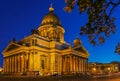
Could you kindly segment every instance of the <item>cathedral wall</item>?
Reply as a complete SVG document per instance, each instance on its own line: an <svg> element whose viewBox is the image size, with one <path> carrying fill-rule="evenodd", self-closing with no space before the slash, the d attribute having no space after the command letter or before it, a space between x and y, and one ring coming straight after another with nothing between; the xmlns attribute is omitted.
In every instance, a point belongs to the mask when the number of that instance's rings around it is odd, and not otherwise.
<svg viewBox="0 0 120 81"><path fill-rule="evenodd" d="M52 41L49 43L50 45L49 44L50 48L55 48L56 42L57 41Z"/></svg>
<svg viewBox="0 0 120 81"><path fill-rule="evenodd" d="M51 53L50 56L51 57L50 60L50 66L51 64L50 69L51 72L55 72L55 53Z"/></svg>
<svg viewBox="0 0 120 81"><path fill-rule="evenodd" d="M37 44L41 46L43 46L49 48L49 42L44 40L38 39L37 40Z"/></svg>
<svg viewBox="0 0 120 81"><path fill-rule="evenodd" d="M35 71L39 71L40 67L40 59L39 52L37 52L34 56L34 66L35 70L34 68Z"/></svg>

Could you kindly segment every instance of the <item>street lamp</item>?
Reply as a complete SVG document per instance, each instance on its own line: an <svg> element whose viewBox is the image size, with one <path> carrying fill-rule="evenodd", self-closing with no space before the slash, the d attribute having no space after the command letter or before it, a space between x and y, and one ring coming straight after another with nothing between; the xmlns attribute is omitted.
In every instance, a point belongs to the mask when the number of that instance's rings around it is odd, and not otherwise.
<svg viewBox="0 0 120 81"><path fill-rule="evenodd" d="M93 68L94 73L96 70L96 68Z"/></svg>
<svg viewBox="0 0 120 81"><path fill-rule="evenodd" d="M108 67L109 72L110 71L110 67Z"/></svg>
<svg viewBox="0 0 120 81"><path fill-rule="evenodd" d="M93 71L93 73L96 74L96 68L94 66Z"/></svg>

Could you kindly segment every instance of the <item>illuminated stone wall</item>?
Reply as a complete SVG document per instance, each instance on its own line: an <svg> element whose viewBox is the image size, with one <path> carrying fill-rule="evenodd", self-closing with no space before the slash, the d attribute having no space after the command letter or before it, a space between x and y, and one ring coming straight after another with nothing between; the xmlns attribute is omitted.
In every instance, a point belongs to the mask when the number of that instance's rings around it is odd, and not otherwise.
<svg viewBox="0 0 120 81"><path fill-rule="evenodd" d="M118 72L118 64L116 63L107 63L109 64L105 63L107 64L99 63L93 63L89 64L89 72L92 74L97 74L95 75L100 74L108 74Z"/></svg>

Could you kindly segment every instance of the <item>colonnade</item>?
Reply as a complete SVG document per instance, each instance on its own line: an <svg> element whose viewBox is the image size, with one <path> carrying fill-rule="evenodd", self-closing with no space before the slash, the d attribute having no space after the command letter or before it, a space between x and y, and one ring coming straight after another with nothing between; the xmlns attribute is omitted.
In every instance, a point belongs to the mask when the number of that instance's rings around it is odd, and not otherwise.
<svg viewBox="0 0 120 81"><path fill-rule="evenodd" d="M4 57L4 73L10 73L10 74L14 73L12 74L17 73L22 73L28 71L33 71L36 69L34 68L36 65L34 60L35 54L33 53L18 53L20 54L15 54L10 56ZM72 73L72 74L75 73L73 74L80 73L86 73L88 70L88 58L83 58L83 57L71 54L67 55L63 55L61 59L61 60L60 64L61 62L59 69L61 66L61 70L59 70L60 72L65 74ZM36 66L39 67L41 66Z"/></svg>
<svg viewBox="0 0 120 81"><path fill-rule="evenodd" d="M85 58L79 56L73 55L66 55L62 56L62 72L66 74L67 73L84 73L88 71L88 60L89 59Z"/></svg>
<svg viewBox="0 0 120 81"><path fill-rule="evenodd" d="M25 53L22 53L13 55L5 57L4 58L4 71L3 69L4 73L20 73L25 72L28 68L28 61L27 57Z"/></svg>

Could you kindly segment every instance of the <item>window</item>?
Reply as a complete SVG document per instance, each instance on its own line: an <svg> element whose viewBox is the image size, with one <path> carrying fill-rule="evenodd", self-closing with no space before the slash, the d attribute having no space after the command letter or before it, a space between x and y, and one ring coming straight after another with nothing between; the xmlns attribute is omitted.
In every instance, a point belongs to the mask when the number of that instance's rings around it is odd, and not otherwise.
<svg viewBox="0 0 120 81"><path fill-rule="evenodd" d="M41 60L41 66L43 70L44 68L44 60Z"/></svg>
<svg viewBox="0 0 120 81"><path fill-rule="evenodd" d="M32 45L36 45L37 43L37 39L32 39Z"/></svg>

